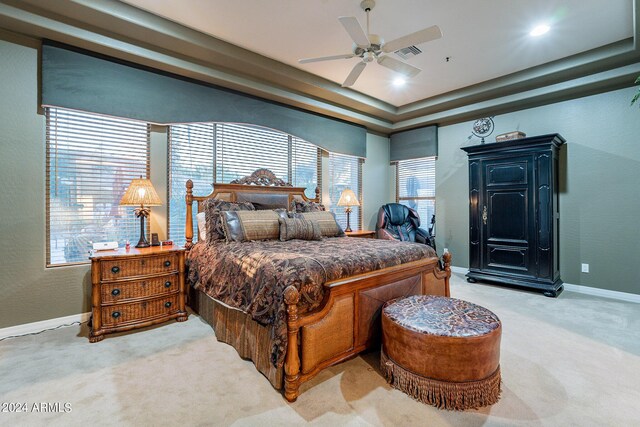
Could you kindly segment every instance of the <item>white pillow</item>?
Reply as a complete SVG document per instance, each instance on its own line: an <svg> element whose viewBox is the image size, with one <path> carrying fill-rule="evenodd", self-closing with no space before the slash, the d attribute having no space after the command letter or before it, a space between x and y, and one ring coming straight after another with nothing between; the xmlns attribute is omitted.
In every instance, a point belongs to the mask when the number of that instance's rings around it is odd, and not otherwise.
<svg viewBox="0 0 640 427"><path fill-rule="evenodd" d="M205 212L201 212L196 215L198 231L198 240L201 241L206 242L207 231L206 228L206 221Z"/></svg>

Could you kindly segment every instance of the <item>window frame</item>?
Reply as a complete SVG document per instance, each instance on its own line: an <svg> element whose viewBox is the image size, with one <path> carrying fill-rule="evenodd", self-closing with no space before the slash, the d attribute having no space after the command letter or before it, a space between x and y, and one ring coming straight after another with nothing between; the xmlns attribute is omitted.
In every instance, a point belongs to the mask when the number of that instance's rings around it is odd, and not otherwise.
<svg viewBox="0 0 640 427"><path fill-rule="evenodd" d="M52 268L85 265L90 264L91 261L88 256L85 260L59 263L53 263L52 260L51 234L52 230L51 223L52 217L51 208L52 196L51 192L52 178L51 174L54 168L51 167L52 153L52 147L58 143L52 141L52 113L56 113L60 111L69 115L87 116L91 119L100 120L126 121L140 124L144 124L146 128L146 146L145 151L146 157L143 177L150 180L151 144L151 128L150 124L141 121L95 113L51 106L44 106L45 124L45 235L45 268ZM137 224L132 227L136 232L135 236L131 236L131 240L139 238L139 218L136 218L131 222ZM150 220L147 216L145 219L145 230L148 240L150 235ZM135 207L125 207L132 213ZM82 133L77 135L84 136Z"/></svg>
<svg viewBox="0 0 640 427"><path fill-rule="evenodd" d="M331 174L332 168L331 164L332 156L353 158L357 160L356 172L357 174L356 183L358 187L356 193L360 206L356 207L357 211L357 216L356 218L358 222L356 226L352 224L351 225L352 230L357 231L362 230L363 224L363 212L364 208L363 197L363 178L362 180L364 159L356 156L346 155L347 154L329 152L327 157L328 159L328 170L330 175L329 180L329 199L330 205L327 210L340 209L345 209L342 207L337 207L337 200L335 206L331 200L331 188L333 185L333 174ZM339 221L339 218L336 218L340 226L342 227ZM353 184L349 188L353 190ZM353 216L350 217L353 221ZM333 212L337 215L339 213Z"/></svg>
<svg viewBox="0 0 640 427"><path fill-rule="evenodd" d="M401 203L402 201L419 200L426 200L433 201L433 214L435 215L437 207L436 204L436 198L435 191L436 193L435 170L435 163L437 159L437 156L430 156L421 158L401 160L395 161L395 183L396 203ZM426 196L406 197L400 196L400 163L405 161L413 162L423 160L433 161L433 171L434 179L433 196ZM426 224L430 224L431 218L421 218L421 223Z"/></svg>

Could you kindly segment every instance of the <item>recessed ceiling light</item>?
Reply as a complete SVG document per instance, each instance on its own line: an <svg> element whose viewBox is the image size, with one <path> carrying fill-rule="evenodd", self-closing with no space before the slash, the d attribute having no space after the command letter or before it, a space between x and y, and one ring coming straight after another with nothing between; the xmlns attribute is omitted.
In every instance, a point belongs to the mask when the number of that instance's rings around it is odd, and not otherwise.
<svg viewBox="0 0 640 427"><path fill-rule="evenodd" d="M406 83L406 79L402 77L398 77L394 79L393 84L394 86L398 87L402 86Z"/></svg>
<svg viewBox="0 0 640 427"><path fill-rule="evenodd" d="M546 33L550 30L549 26L545 24L541 24L533 28L529 34L534 37L540 36Z"/></svg>

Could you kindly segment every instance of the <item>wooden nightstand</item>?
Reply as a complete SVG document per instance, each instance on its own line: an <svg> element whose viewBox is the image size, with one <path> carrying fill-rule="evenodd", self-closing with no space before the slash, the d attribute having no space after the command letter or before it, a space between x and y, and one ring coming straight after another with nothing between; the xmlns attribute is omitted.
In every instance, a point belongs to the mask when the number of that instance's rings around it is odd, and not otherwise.
<svg viewBox="0 0 640 427"><path fill-rule="evenodd" d="M148 326L174 319L181 321L187 320L188 315L185 308L184 262L186 249L178 246L166 246L136 249L95 252L90 257L92 264L92 318L90 324L90 342L97 342L103 340L105 334L124 331Z"/></svg>
<svg viewBox="0 0 640 427"><path fill-rule="evenodd" d="M345 234L350 237L369 238L376 238L376 232L374 231L360 230L361 231L356 231L346 232Z"/></svg>

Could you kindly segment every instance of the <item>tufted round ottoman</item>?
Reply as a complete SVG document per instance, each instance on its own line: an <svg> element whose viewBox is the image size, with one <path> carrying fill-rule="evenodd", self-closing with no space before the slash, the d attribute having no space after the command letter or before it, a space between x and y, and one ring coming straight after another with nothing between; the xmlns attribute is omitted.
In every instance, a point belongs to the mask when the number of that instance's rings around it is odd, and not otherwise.
<svg viewBox="0 0 640 427"><path fill-rule="evenodd" d="M418 295L392 300L383 305L382 317L383 343L381 357L381 367L383 374L391 385L420 401L443 409L456 410L472 409L494 404L499 400L501 379L499 366L501 331L501 323L497 316L486 308L458 299L436 296Z"/></svg>

